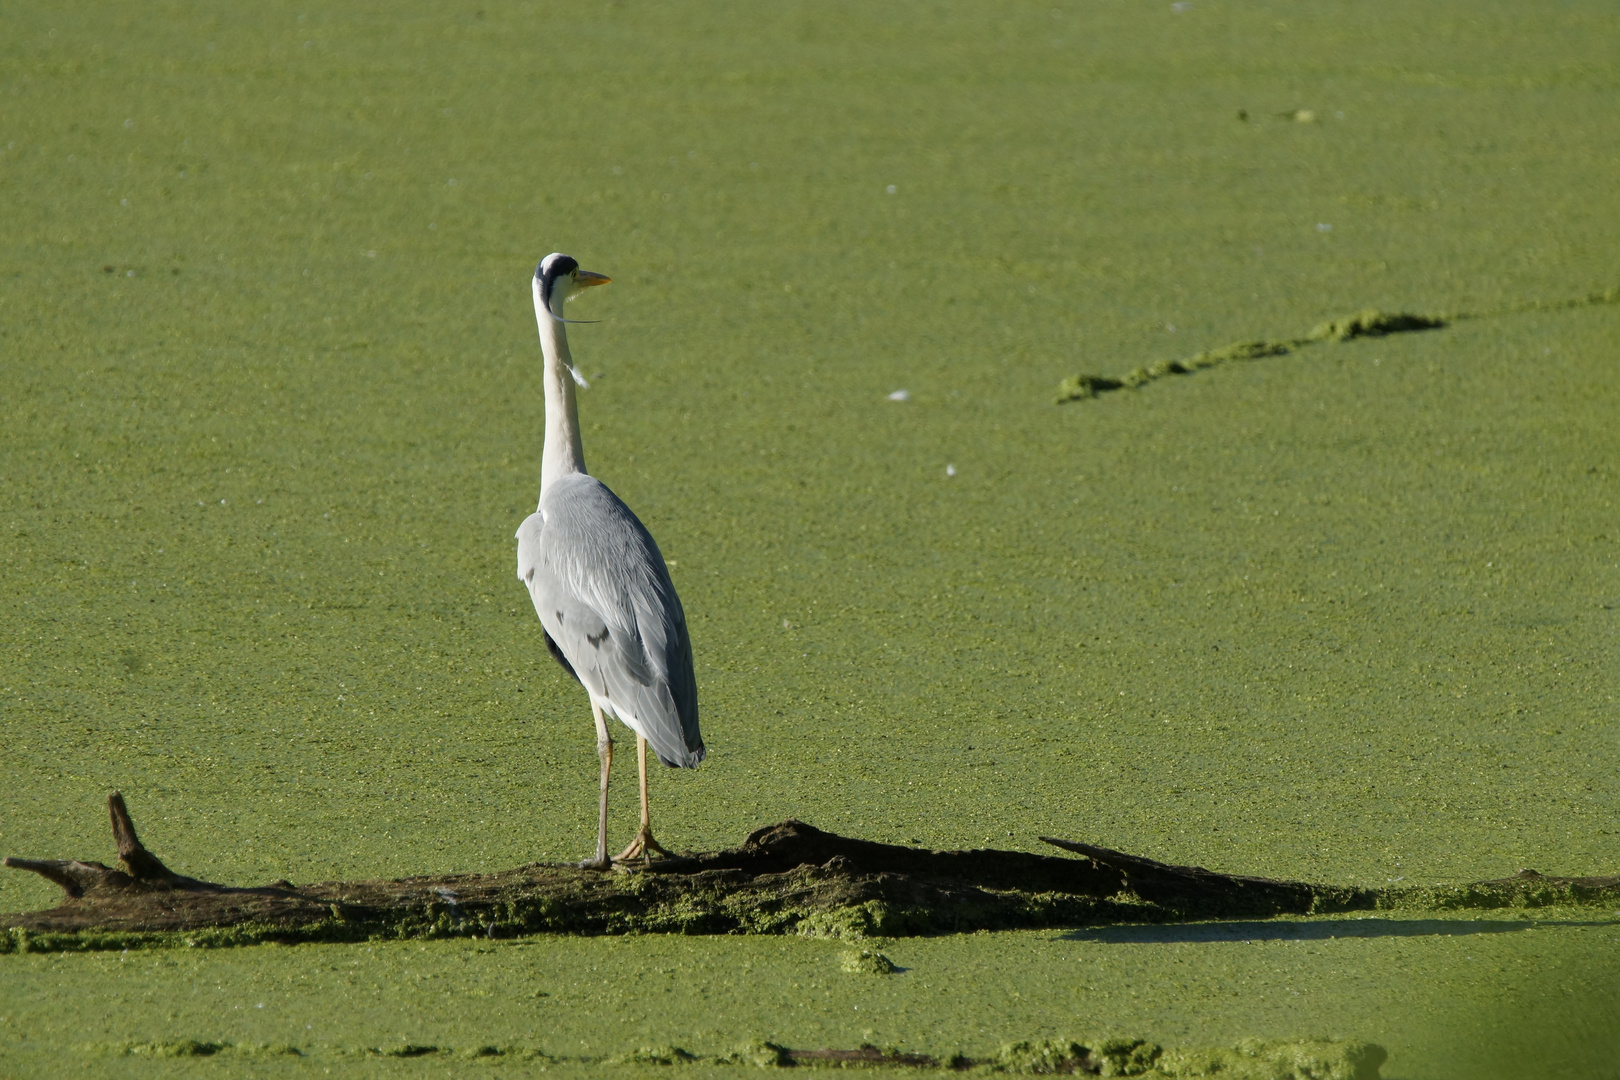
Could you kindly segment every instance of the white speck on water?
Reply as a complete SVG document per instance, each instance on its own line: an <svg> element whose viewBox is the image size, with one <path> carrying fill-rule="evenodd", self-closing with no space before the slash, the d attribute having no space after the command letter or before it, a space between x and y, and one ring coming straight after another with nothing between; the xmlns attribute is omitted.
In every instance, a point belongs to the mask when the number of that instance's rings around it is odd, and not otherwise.
<svg viewBox="0 0 1620 1080"><path fill-rule="evenodd" d="M1192 9L1193 5L1189 0L1178 0L1170 5L1170 9L1175 13L1183 13Z"/></svg>
<svg viewBox="0 0 1620 1080"><path fill-rule="evenodd" d="M126 277L135 277L135 270L130 270L126 272Z"/></svg>
<svg viewBox="0 0 1620 1080"><path fill-rule="evenodd" d="M447 182L447 186L455 186L458 181L454 178L450 178Z"/></svg>
<svg viewBox="0 0 1620 1080"><path fill-rule="evenodd" d="M897 185L891 184L886 187L886 193L892 195L897 193Z"/></svg>
<svg viewBox="0 0 1620 1080"><path fill-rule="evenodd" d="M1316 230L1323 233L1331 232L1333 227L1330 223L1318 223L1316 226Z"/></svg>
<svg viewBox="0 0 1620 1080"><path fill-rule="evenodd" d="M947 464L945 469L946 477L954 477L958 474L954 464Z"/></svg>
<svg viewBox="0 0 1620 1080"><path fill-rule="evenodd" d="M887 399L891 401L901 402L910 401L910 395L908 390L904 389L899 389L887 395Z"/></svg>
<svg viewBox="0 0 1620 1080"><path fill-rule="evenodd" d="M129 202L128 197L121 199L121 205L126 207L129 206Z"/></svg>
<svg viewBox="0 0 1620 1080"><path fill-rule="evenodd" d="M122 125L127 129L133 129L135 123L132 118L126 118Z"/></svg>

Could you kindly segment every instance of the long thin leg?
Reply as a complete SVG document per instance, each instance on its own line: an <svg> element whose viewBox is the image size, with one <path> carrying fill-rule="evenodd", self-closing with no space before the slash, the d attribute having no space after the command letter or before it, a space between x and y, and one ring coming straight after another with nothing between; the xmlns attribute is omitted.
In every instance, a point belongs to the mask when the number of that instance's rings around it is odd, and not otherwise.
<svg viewBox="0 0 1620 1080"><path fill-rule="evenodd" d="M646 864L650 864L652 851L667 857L671 854L654 839L650 826L650 814L647 779L647 743L645 738L639 735L637 741L641 807L640 828L636 837L626 849L616 858L616 862L627 862L638 857Z"/></svg>
<svg viewBox="0 0 1620 1080"><path fill-rule="evenodd" d="M608 795L613 743L604 716L599 706L593 701L592 708L597 734L598 753L601 765L599 823L598 837L595 856L581 863L581 868L605 870L612 866L607 851Z"/></svg>
<svg viewBox="0 0 1620 1080"><path fill-rule="evenodd" d="M638 765L641 813L640 822L640 830L650 835L650 816L647 775L647 742L645 738L638 735Z"/></svg>

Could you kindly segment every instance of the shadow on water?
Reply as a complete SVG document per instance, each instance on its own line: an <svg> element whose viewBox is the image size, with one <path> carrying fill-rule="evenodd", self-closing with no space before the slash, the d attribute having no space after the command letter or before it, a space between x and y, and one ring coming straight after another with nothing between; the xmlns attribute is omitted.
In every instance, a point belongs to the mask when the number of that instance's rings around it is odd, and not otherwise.
<svg viewBox="0 0 1620 1080"><path fill-rule="evenodd" d="M1470 920L1361 918L1300 921L1230 921L1161 925L1116 925L1076 929L1059 935L1060 939L1118 944L1195 943L1351 939L1434 936L1466 936L1511 933L1539 929L1617 926L1620 920L1564 921L1517 919Z"/></svg>

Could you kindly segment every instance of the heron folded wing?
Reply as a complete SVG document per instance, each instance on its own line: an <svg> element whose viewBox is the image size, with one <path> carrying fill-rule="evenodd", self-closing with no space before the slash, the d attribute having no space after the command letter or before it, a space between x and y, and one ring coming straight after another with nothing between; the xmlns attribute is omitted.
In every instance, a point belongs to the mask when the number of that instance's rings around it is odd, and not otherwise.
<svg viewBox="0 0 1620 1080"><path fill-rule="evenodd" d="M696 747L691 747L668 679L657 677L647 659L644 643L634 634L617 634L594 610L560 594L542 563L533 578L533 594L542 624L576 678L596 699L607 704L615 715L648 740L661 760L672 766L695 766L704 756L700 738Z"/></svg>
<svg viewBox="0 0 1620 1080"><path fill-rule="evenodd" d="M541 513L530 517L519 531L519 574L529 586L540 618L584 685L645 736L667 765L695 766L705 752L698 728L697 699L690 642L681 605L655 541L632 512L604 485L585 474L556 479L544 496Z"/></svg>
<svg viewBox="0 0 1620 1080"><path fill-rule="evenodd" d="M626 669L610 667L603 671L608 683L608 698L617 714L648 741L661 761L670 766L693 767L703 758L701 742L696 751L687 746L679 714L667 680L641 682L628 677Z"/></svg>

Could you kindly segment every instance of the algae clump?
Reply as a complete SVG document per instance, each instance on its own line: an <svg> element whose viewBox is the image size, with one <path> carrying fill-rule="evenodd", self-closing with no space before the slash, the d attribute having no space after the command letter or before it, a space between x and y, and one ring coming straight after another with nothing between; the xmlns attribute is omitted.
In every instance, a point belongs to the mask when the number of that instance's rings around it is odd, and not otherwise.
<svg viewBox="0 0 1620 1080"><path fill-rule="evenodd" d="M763 1068L786 1067L794 1065L789 1048L770 1041L759 1040L747 1043L719 1059L720 1063L745 1064Z"/></svg>
<svg viewBox="0 0 1620 1080"><path fill-rule="evenodd" d="M1074 1072L1083 1070L1088 1061L1086 1046L1071 1040L1049 1040L1029 1041L1025 1040L1004 1044L998 1052L994 1064L997 1071L1042 1075Z"/></svg>
<svg viewBox="0 0 1620 1080"><path fill-rule="evenodd" d="M1387 1058L1386 1050L1377 1045L1361 1041L1313 1040L1269 1040L1249 1039L1229 1049L1183 1051L1167 1051L1155 1063L1155 1073L1176 1079L1220 1076L1226 1080L1377 1080L1381 1066Z"/></svg>
<svg viewBox="0 0 1620 1080"><path fill-rule="evenodd" d="M1442 317L1405 313L1388 313L1373 309L1366 309L1353 315L1326 321L1313 328L1307 337L1309 341L1329 340L1339 342L1347 341L1358 337L1373 337L1420 330L1441 328L1448 324Z"/></svg>
<svg viewBox="0 0 1620 1080"><path fill-rule="evenodd" d="M425 1044L416 1044L406 1042L396 1046L388 1047L374 1047L366 1049L368 1056L398 1058L414 1058L437 1054L441 1052L441 1048L437 1045Z"/></svg>
<svg viewBox="0 0 1620 1080"><path fill-rule="evenodd" d="M1387 1054L1382 1047L1367 1042L1321 1039L1283 1040L1248 1039L1228 1048L1167 1051L1155 1043L1129 1037L1097 1040L1069 1039L1013 1042L1003 1046L990 1066L995 1071L1038 1075L1086 1073L1108 1077L1160 1077L1181 1080L1218 1076L1226 1080L1376 1080Z"/></svg>
<svg viewBox="0 0 1620 1080"><path fill-rule="evenodd" d="M699 1060L697 1056L680 1047L672 1046L643 1047L612 1059L610 1064L631 1065L660 1065L665 1066L691 1063Z"/></svg>
<svg viewBox="0 0 1620 1080"><path fill-rule="evenodd" d="M1142 1076L1150 1073L1163 1052L1159 1045L1141 1039L1114 1037L1105 1039L1084 1041L1069 1039L1012 1042L1002 1046L992 1065L998 1071L1032 1074L1088 1073L1105 1076Z"/></svg>
<svg viewBox="0 0 1620 1080"><path fill-rule="evenodd" d="M163 1058L194 1058L221 1055L252 1056L303 1056L301 1049L288 1044L238 1043L192 1039L129 1041L119 1043L92 1045L88 1050L113 1056Z"/></svg>
<svg viewBox="0 0 1620 1080"><path fill-rule="evenodd" d="M847 950L841 957L841 967L844 972L858 974L878 974L885 975L894 973L897 969L896 965L883 953L873 950Z"/></svg>

